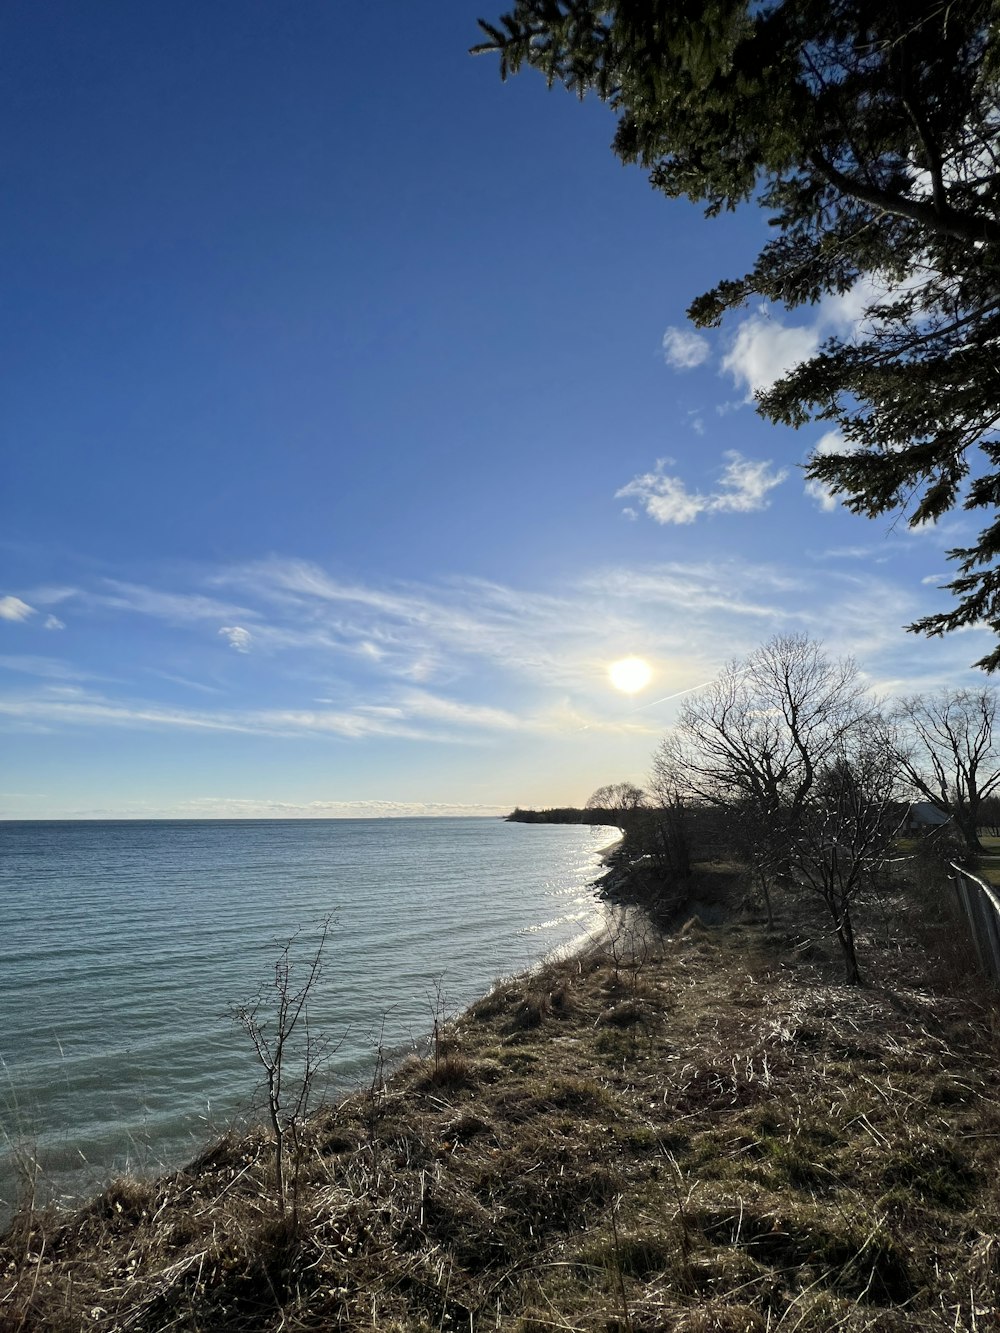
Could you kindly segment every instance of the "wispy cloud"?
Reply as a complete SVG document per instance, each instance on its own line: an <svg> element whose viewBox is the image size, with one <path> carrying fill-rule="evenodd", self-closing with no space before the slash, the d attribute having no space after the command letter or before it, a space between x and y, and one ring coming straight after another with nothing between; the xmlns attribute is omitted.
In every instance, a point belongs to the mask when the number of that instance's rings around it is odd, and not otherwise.
<svg viewBox="0 0 1000 1333"><path fill-rule="evenodd" d="M661 663L679 689L703 677L709 666L796 622L797 607L825 608L805 570L790 574L757 561L680 562L593 571L553 592L520 589L489 580L457 578L435 585L397 583L379 586L338 579L316 565L292 558L275 557L211 574L213 585L231 587L256 604L249 630L275 680L287 680L279 661L286 657L305 678L344 682L337 694L366 706L400 709L408 720L441 725L446 708L457 726L462 708L468 728L489 724L495 731L522 725L534 700L556 691L577 699L607 698L606 670L609 661L637 650ZM731 455L714 496L700 498L725 510L745 512L763 503L778 478L770 464L750 461ZM517 724L495 691L518 693ZM699 646L678 654L676 624L685 624L685 638ZM169 613L174 597L165 595L160 603ZM900 605L899 624L906 623L907 609Z"/></svg>
<svg viewBox="0 0 1000 1333"><path fill-rule="evenodd" d="M257 613L249 608L226 603L199 593L168 592L129 582L106 579L100 589L88 592L76 591L76 596L105 607L147 615L175 624L207 621L255 619Z"/></svg>
<svg viewBox="0 0 1000 1333"><path fill-rule="evenodd" d="M605 731L655 734L655 729L627 718L604 719L561 705L532 714L518 715L503 709L420 692L398 694L392 704L361 704L351 708L300 708L294 707L212 711L171 707L140 700L116 700L77 688L51 688L36 694L0 698L0 716L15 725L22 723L37 726L109 727L143 730L236 733L289 738L308 737L358 741L375 738L454 744L515 732L550 736L579 730L582 725Z"/></svg>
<svg viewBox="0 0 1000 1333"><path fill-rule="evenodd" d="M401 696L399 707L400 713L416 717L479 729L506 731L536 729L541 725L537 719L527 719L507 710L481 704L472 704L441 697L422 691L412 691Z"/></svg>
<svg viewBox="0 0 1000 1333"><path fill-rule="evenodd" d="M371 716L361 711L314 710L287 708L211 712L169 707L140 701L121 701L80 693L66 697L54 692L28 697L0 699L0 715L14 722L148 729L252 734L289 737L313 735L355 740L373 736L392 736L416 740L448 740L446 735L435 736L427 730L408 725L406 720Z"/></svg>
<svg viewBox="0 0 1000 1333"><path fill-rule="evenodd" d="M681 478L666 473L667 460L659 460L654 470L636 477L616 493L616 498L636 498L653 521L662 524L691 524L702 514L725 513L749 513L768 508L768 493L788 477L787 469L775 470L770 460L748 460L737 451L727 451L724 456L727 460L716 489L708 494L689 491Z"/></svg>
<svg viewBox="0 0 1000 1333"><path fill-rule="evenodd" d="M43 607L58 605L79 595L79 589L70 585L62 585L44 584L31 589L28 594L33 602Z"/></svg>
<svg viewBox="0 0 1000 1333"><path fill-rule="evenodd" d="M36 613L33 607L18 597L11 595L0 596L0 620L5 620L11 622L20 622L25 620Z"/></svg>
<svg viewBox="0 0 1000 1333"><path fill-rule="evenodd" d="M217 696L226 692L219 686L192 679L176 673L159 670L154 670L152 674L173 684L198 692Z"/></svg>
<svg viewBox="0 0 1000 1333"><path fill-rule="evenodd" d="M0 655L0 669L28 675L42 679L68 681L79 681L100 679L90 673L82 671L71 664L61 659L25 654Z"/></svg>
<svg viewBox="0 0 1000 1333"><path fill-rule="evenodd" d="M522 667L548 667L558 676L558 665L551 647L573 633L572 599L541 594L523 594L490 581L457 579L436 588L403 584L378 588L339 580L307 562L276 558L223 572L216 581L249 590L272 604L284 623L254 629L255 638L273 647L311 646L360 658L387 676L418 681L451 678L469 659L487 657L516 671Z"/></svg>
<svg viewBox="0 0 1000 1333"><path fill-rule="evenodd" d="M753 640L760 637L764 625L780 628L794 612L791 608L807 591L807 583L764 565L729 561L695 563L673 562L640 568L624 567L606 569L584 577L581 590L593 597L597 605L642 608L646 620L664 626L663 639L664 646L675 638L672 620L684 624L690 640L707 645L709 660L718 653L711 625L717 624L721 633L734 643L748 634ZM721 661L733 653L724 651Z"/></svg>
<svg viewBox="0 0 1000 1333"><path fill-rule="evenodd" d="M52 693L31 697L0 699L0 715L14 721L36 723L111 726L131 726L210 731L241 732L252 730L235 715L215 716L167 708L153 704L125 703L94 697L65 698Z"/></svg>
<svg viewBox="0 0 1000 1333"><path fill-rule="evenodd" d="M749 460L734 450L724 454L728 461L720 480L720 488L712 497L712 512L753 512L766 508L769 503L767 497L770 491L782 483L790 475L785 468L774 470L770 460Z"/></svg>
<svg viewBox="0 0 1000 1333"><path fill-rule="evenodd" d="M848 545L844 546L826 548L822 553L822 558L835 559L867 560L875 557L878 548L870 545Z"/></svg>
<svg viewBox="0 0 1000 1333"><path fill-rule="evenodd" d="M567 581L556 591L519 588L489 580L456 578L433 584L370 584L338 578L314 564L279 557L205 574L201 587L236 589L248 619L214 621L214 609L230 603L197 590L132 590L117 610L119 617L158 615L168 626L184 608L195 616L184 623L178 675L167 658L130 660L127 646L148 641L115 628L116 667L125 679L95 689L81 688L88 676L55 658L8 657L0 666L36 678L37 685L4 691L0 711L7 729L125 728L210 734L236 733L356 743L376 740L499 747L534 737L547 741L588 731L652 742L672 714L671 698L711 678L726 661L745 653L775 632L804 629L839 651L852 651L886 679L903 674L913 646L901 629L924 610L920 587L901 588L859 563L835 566L819 551L791 571L748 560L707 559L599 568ZM694 497L700 511L749 512L761 506L780 477L770 464L730 455L712 494ZM616 696L608 684L608 665L625 655L642 655L654 669L647 712ZM185 686L202 671L226 687L221 697L190 708L182 698L155 696L152 678L157 674ZM253 645L255 670L227 677L217 647L220 636L238 652ZM83 626L89 609L108 611L81 592L77 602ZM960 655L964 663L976 656L966 640Z"/></svg>
<svg viewBox="0 0 1000 1333"><path fill-rule="evenodd" d="M707 360L711 351L711 345L707 338L691 330L670 325L663 335L662 348L665 362L675 370L686 370L696 368Z"/></svg>
<svg viewBox="0 0 1000 1333"><path fill-rule="evenodd" d="M43 629L50 631L57 631L65 629L65 623L53 614L48 614L44 622Z"/></svg>

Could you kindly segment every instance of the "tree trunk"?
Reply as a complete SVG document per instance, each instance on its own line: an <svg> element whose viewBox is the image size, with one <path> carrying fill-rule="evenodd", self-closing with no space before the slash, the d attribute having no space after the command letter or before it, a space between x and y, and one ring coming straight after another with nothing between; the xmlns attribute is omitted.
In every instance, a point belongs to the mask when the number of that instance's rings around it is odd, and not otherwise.
<svg viewBox="0 0 1000 1333"><path fill-rule="evenodd" d="M954 819L965 840L968 850L975 855L982 853L983 849L979 837L976 819L970 810L955 811Z"/></svg>
<svg viewBox="0 0 1000 1333"><path fill-rule="evenodd" d="M760 876L760 886L765 905L767 917L767 924L769 929L774 930L774 920L770 890L766 875Z"/></svg>
<svg viewBox="0 0 1000 1333"><path fill-rule="evenodd" d="M286 1209L283 1162L284 1152L283 1131L279 1111L279 1100L276 1083L277 1068L268 1068L268 1108L275 1138L274 1159L276 1196L278 1200L280 1213L284 1217Z"/></svg>
<svg viewBox="0 0 1000 1333"><path fill-rule="evenodd" d="M845 979L848 985L859 985L861 981L855 947L852 922L850 918L849 909L845 904L839 913L834 910L833 914L837 935L842 951L845 967Z"/></svg>

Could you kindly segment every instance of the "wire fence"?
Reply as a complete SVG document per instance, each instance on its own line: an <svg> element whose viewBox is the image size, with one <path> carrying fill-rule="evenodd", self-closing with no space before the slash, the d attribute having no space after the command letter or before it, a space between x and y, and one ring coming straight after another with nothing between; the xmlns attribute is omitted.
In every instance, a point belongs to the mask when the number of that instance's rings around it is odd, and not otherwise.
<svg viewBox="0 0 1000 1333"><path fill-rule="evenodd" d="M955 862L949 862L955 874L955 881L958 898L966 917L981 966L996 985L1000 987L1000 897L990 885Z"/></svg>

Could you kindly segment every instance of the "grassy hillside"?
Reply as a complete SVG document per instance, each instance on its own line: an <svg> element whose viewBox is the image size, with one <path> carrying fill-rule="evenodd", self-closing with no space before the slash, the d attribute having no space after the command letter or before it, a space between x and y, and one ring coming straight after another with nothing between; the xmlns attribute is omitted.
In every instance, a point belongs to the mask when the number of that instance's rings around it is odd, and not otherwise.
<svg viewBox="0 0 1000 1333"><path fill-rule="evenodd" d="M610 945L500 986L441 1034L428 1055L311 1122L304 1154L298 1215L280 1219L274 1207L269 1148L263 1133L222 1142L187 1169L153 1182L119 1181L73 1217L24 1213L0 1246L0 1326L5 1330L477 1330L603 1330L607 1333L818 1333L830 1330L985 1330L1000 1327L1000 1022L947 913L900 882L864 919L861 946L869 985L845 988L836 952L801 903L784 902L773 931L734 912L716 927L693 922L669 937L654 937L627 914ZM701 866L699 895L719 899L734 887L732 867Z"/></svg>

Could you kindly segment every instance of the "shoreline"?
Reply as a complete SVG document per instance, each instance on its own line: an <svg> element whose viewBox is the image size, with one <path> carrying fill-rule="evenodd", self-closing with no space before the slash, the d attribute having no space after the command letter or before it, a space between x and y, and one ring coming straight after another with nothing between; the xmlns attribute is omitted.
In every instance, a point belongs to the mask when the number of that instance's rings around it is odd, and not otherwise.
<svg viewBox="0 0 1000 1333"><path fill-rule="evenodd" d="M867 988L844 987L822 925L783 905L775 931L747 919L709 927L694 921L669 935L589 951L503 983L436 1034L428 1052L313 1118L306 1129L296 1205L281 1217L275 1197L273 1146L260 1131L222 1141L185 1168L154 1181L118 1181L71 1217L36 1216L0 1240L0 1267L17 1326L157 1332L164 1327L271 1331L377 1327L391 1333L445 1328L540 1333L545 1328L757 1332L784 1322L803 1333L871 1330L936 1333L943 1307L953 1327L971 1329L970 1288L981 1320L1000 1308L999 1284L981 1267L977 1242L999 1213L1000 1061L982 996L954 989L967 964L948 952L956 933L943 923L931 933L905 915L894 947L874 951L886 924L876 915L859 923L863 942L880 971Z"/></svg>
<svg viewBox="0 0 1000 1333"><path fill-rule="evenodd" d="M16 1200L27 1177L40 1200L66 1214L89 1204L114 1178L124 1176L146 1181L183 1169L212 1150L214 1143L235 1133L250 1133L264 1121L267 1112L260 1102L261 1087L256 1067L250 1066L250 1079L236 1084L237 1097L227 1112L225 1098L217 1097L182 1114L185 1128L156 1136L145 1123L140 1134L128 1120L113 1141L121 1145L112 1158L94 1157L94 1166L79 1150L72 1130L44 1130L41 1139L17 1112L7 1139L3 1176L7 1201L0 1201L0 1233L16 1212ZM433 988L429 979L426 1011L421 1013L421 1024L398 1036L382 1051L374 1043L361 1060L353 1055L342 1073L333 1068L323 1080L322 1099L336 1105L366 1088L376 1064L383 1060L386 1070L397 1068L413 1054L427 1050L439 1015L451 1024L502 985L545 968L549 964L588 950L607 935L606 915L609 909L595 883L604 853L621 841L619 837L598 848L583 848L593 868L580 882L580 890L592 894L593 907L588 909L588 922L569 938L532 956L528 948L513 970L491 973L480 990L467 991L458 1009L449 1002L445 989L432 1004ZM17 1088L11 1085L9 1106L17 1107ZM242 1048L243 1038L234 1034L228 1045ZM47 1164L39 1169L35 1157L37 1143L42 1142L38 1154ZM532 935L515 932L510 939L530 940ZM336 967L334 958L326 965Z"/></svg>

